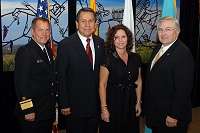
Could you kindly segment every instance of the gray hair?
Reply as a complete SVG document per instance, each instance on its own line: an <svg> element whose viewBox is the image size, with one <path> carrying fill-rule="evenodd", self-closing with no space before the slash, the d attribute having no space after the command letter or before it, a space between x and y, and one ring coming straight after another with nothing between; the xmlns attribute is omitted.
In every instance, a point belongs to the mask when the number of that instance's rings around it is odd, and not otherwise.
<svg viewBox="0 0 200 133"><path fill-rule="evenodd" d="M177 19L170 16L166 16L162 18L158 21L157 25L157 29L158 29L161 23L167 21L172 21L175 29L177 29L175 30L180 32L180 25L178 20Z"/></svg>

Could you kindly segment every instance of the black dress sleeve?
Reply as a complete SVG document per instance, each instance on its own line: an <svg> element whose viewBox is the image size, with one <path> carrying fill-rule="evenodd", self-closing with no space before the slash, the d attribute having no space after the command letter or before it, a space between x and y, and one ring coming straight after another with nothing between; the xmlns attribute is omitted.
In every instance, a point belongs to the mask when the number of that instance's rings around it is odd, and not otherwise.
<svg viewBox="0 0 200 133"><path fill-rule="evenodd" d="M102 60L101 62L101 66L103 66L107 68L109 71L110 66L110 62L108 61L110 60L108 55L105 55Z"/></svg>

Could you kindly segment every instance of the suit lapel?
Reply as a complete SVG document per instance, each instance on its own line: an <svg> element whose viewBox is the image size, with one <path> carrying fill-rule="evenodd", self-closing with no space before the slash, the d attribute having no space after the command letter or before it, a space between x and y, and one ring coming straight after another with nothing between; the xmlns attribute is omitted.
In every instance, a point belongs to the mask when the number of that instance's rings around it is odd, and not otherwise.
<svg viewBox="0 0 200 133"><path fill-rule="evenodd" d="M49 59L47 60L48 62L47 62L49 66L51 65L53 60L53 56L51 48L50 49L47 45L46 48L50 59L50 62Z"/></svg>
<svg viewBox="0 0 200 133"><path fill-rule="evenodd" d="M97 63L100 61L97 59L100 59L99 55L101 55L100 50L100 43L97 41L96 36L93 35L93 39L95 52L95 60L94 69L99 66L95 66L100 63Z"/></svg>
<svg viewBox="0 0 200 133"><path fill-rule="evenodd" d="M34 40L32 40L34 44L35 45L33 45L39 55L42 59L48 66L49 68L51 65L48 58L42 50ZM47 50L47 51L49 55L50 58L49 50ZM47 49L48 49L48 48L47 47Z"/></svg>
<svg viewBox="0 0 200 133"><path fill-rule="evenodd" d="M160 64L168 58L169 58L172 52L174 51L178 44L179 40L178 38L171 46L159 59L155 64L152 69L150 69L151 65L151 63L157 53L162 45L160 43L159 46L154 50L156 51L152 53L152 56L149 63L148 70L149 71L151 71L148 73L153 73L159 65Z"/></svg>
<svg viewBox="0 0 200 133"><path fill-rule="evenodd" d="M148 67L148 72L151 72L151 64L154 58L158 52L162 45L161 44L157 44L157 45L154 49L152 54L149 60ZM156 63L154 66L155 68ZM152 67L152 69L153 69L153 68Z"/></svg>
<svg viewBox="0 0 200 133"><path fill-rule="evenodd" d="M77 33L75 33L74 36L74 46L77 51L83 60L83 61L87 62L85 63L88 64L91 68L92 66L90 62L87 54L81 40L80 39Z"/></svg>

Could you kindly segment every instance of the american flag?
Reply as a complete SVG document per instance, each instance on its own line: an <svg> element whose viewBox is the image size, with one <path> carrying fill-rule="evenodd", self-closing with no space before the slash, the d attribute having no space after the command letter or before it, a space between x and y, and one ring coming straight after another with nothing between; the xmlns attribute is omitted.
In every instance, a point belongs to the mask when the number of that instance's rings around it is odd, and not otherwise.
<svg viewBox="0 0 200 133"><path fill-rule="evenodd" d="M38 0L37 13L37 17L49 18L48 17L48 5L47 0Z"/></svg>
<svg viewBox="0 0 200 133"><path fill-rule="evenodd" d="M37 17L47 18L50 22L50 11L48 7L49 7L49 3L48 0L38 0L37 13ZM50 46L52 50L52 52L55 58L56 54L55 56L55 50L53 40L53 35L51 34L50 41ZM52 34L52 29L51 27L51 32Z"/></svg>

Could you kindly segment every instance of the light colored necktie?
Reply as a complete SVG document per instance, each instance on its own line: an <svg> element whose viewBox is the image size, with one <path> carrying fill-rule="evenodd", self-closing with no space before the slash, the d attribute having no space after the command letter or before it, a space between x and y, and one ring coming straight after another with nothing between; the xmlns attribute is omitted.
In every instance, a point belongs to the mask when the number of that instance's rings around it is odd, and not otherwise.
<svg viewBox="0 0 200 133"><path fill-rule="evenodd" d="M163 54L164 51L162 46L160 50L157 55L158 56L156 56L152 66L154 66L154 65Z"/></svg>
<svg viewBox="0 0 200 133"><path fill-rule="evenodd" d="M86 41L87 41L86 50L86 52L89 58L91 64L93 67L93 62L92 51L90 45L90 39L88 37Z"/></svg>

